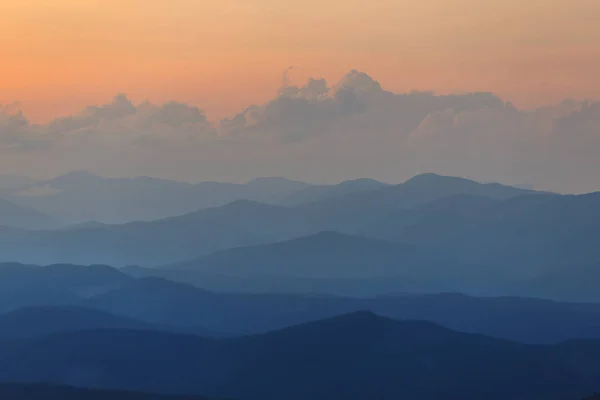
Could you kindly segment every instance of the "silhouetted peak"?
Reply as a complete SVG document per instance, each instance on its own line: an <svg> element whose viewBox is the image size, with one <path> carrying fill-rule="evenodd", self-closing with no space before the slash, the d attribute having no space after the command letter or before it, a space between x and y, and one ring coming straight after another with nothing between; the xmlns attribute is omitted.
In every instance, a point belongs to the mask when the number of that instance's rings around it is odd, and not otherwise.
<svg viewBox="0 0 600 400"><path fill-rule="evenodd" d="M296 242L300 243L313 242L325 243L338 242L361 241L369 241L373 239L364 238L359 236L347 234L332 230L325 230L311 235L302 237L295 239L290 240L289 242Z"/></svg>
<svg viewBox="0 0 600 400"><path fill-rule="evenodd" d="M364 328L379 324L392 323L399 322L389 318L380 316L371 311L365 310L360 310L345 314L307 324L305 325L330 324L328 325L351 326Z"/></svg>
<svg viewBox="0 0 600 400"><path fill-rule="evenodd" d="M282 207L261 203L256 201L250 200L240 199L242 200L236 200L225 205L221 207L219 207L221 210L230 212L251 210L272 209L280 208Z"/></svg>
<svg viewBox="0 0 600 400"><path fill-rule="evenodd" d="M79 230L96 229L106 227L110 225L95 220L91 220L89 221L67 226L61 229L64 231Z"/></svg>
<svg viewBox="0 0 600 400"><path fill-rule="evenodd" d="M355 337L370 338L376 338L380 333L392 330L400 335L405 335L408 337L418 337L422 333L430 337L433 335L445 334L452 331L433 323L425 321L401 321L381 316L370 311L363 310L353 312L321 320L310 322L284 329L280 332L286 332L294 334L303 333L317 333L326 338L339 337L339 335L351 335Z"/></svg>
<svg viewBox="0 0 600 400"><path fill-rule="evenodd" d="M332 230L324 230L326 231L321 231L312 235L304 237L305 238L293 239L294 240L299 240L311 238L314 239L318 239L339 238L349 238L354 236L350 235L336 231Z"/></svg>
<svg viewBox="0 0 600 400"><path fill-rule="evenodd" d="M295 182L291 180L284 177L280 177L274 176L276 177L261 177L255 178L249 181L248 184L259 184L272 183L291 182Z"/></svg>
<svg viewBox="0 0 600 400"><path fill-rule="evenodd" d="M338 331L342 333L354 332L355 335L361 333L368 334L393 330L396 334L404 336L408 338L419 338L423 339L441 335L445 335L453 331L434 323L428 321L408 320L398 320L381 316L368 310L362 310L315 322L313 324L315 327L322 323L321 327L326 326L326 330Z"/></svg>
<svg viewBox="0 0 600 400"><path fill-rule="evenodd" d="M61 281L69 282L74 280L78 281L82 280L86 282L93 282L97 283L104 282L123 282L128 280L131 278L115 268L104 265L91 265L87 266L68 264L54 264L43 267L41 267L39 271L47 277L52 277L52 279L58 279Z"/></svg>
<svg viewBox="0 0 600 400"><path fill-rule="evenodd" d="M94 174L87 170L76 170L57 177L51 180L50 179L50 183L59 185L64 184L82 184L87 183L93 181L102 180L103 178L99 176Z"/></svg>
<svg viewBox="0 0 600 400"><path fill-rule="evenodd" d="M369 188L374 188L384 186L387 184L381 182L374 179L366 178L358 178L360 179L348 180L344 181L338 184L340 186L350 187Z"/></svg>
<svg viewBox="0 0 600 400"><path fill-rule="evenodd" d="M391 243L387 241L369 238L356 235L352 235L331 230L326 230L314 234L293 239L283 242L272 244L267 246L277 246L281 244L291 246L312 248L314 252L316 248L328 249L330 251L342 251L339 249L350 249L354 250L374 244L386 245L389 244L395 247L400 247L400 245Z"/></svg>
<svg viewBox="0 0 600 400"><path fill-rule="evenodd" d="M457 177L439 175L434 173L426 173L417 175L403 183L406 185L412 185L416 186L423 185L436 185L454 183L469 183L476 184L476 182L468 179Z"/></svg>
<svg viewBox="0 0 600 400"><path fill-rule="evenodd" d="M341 320L357 322L376 322L379 320L383 321L388 320L392 320L386 317L382 317L371 311L365 310L361 310L353 312L332 318L333 321L341 321Z"/></svg>
<svg viewBox="0 0 600 400"><path fill-rule="evenodd" d="M73 272L96 273L121 274L117 269L107 265L97 264L86 266L82 265L70 264L62 263L64 264L51 264L43 268L48 271L59 272Z"/></svg>
<svg viewBox="0 0 600 400"><path fill-rule="evenodd" d="M161 296L172 294L182 295L185 294L191 294L195 295L205 293L210 293L209 291L197 287L190 284L171 281L160 277L145 277L136 279L131 282L125 287L126 291L137 290L145 292L149 292L156 293Z"/></svg>
<svg viewBox="0 0 600 400"><path fill-rule="evenodd" d="M248 185L260 188L264 188L270 190L279 188L292 189L301 189L307 187L311 185L304 182L293 180L283 177L260 177L252 180L248 182Z"/></svg>
<svg viewBox="0 0 600 400"><path fill-rule="evenodd" d="M451 211L455 212L462 211L489 210L499 204L500 200L480 195L458 194L431 201L417 207L420 210L431 212L440 211Z"/></svg>

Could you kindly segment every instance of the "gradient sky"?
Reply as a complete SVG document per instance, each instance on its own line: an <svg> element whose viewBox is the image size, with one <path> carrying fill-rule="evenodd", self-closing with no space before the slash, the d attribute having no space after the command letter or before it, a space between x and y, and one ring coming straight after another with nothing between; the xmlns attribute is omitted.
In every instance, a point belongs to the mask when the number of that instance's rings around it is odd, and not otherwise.
<svg viewBox="0 0 600 400"><path fill-rule="evenodd" d="M39 121L74 112L86 105L105 102L118 92L124 92L137 101L148 99L158 102L174 99L194 104L204 109L212 120L235 113L250 103L260 103L271 97L281 83L282 71L290 65L299 66L290 74L293 80L304 81L307 76L322 76L333 82L352 68L367 71L389 89L397 92L415 89L445 92L483 90L492 91L522 107L529 107L558 101L564 97L600 99L600 0L231 0L0 0L0 103L19 101L29 118Z"/></svg>

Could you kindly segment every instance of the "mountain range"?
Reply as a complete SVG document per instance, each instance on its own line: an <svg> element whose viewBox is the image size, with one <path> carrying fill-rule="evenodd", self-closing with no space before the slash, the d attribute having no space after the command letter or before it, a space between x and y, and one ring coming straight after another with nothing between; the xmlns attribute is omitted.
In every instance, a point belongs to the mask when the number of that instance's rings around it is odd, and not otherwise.
<svg viewBox="0 0 600 400"><path fill-rule="evenodd" d="M60 227L61 225L59 221L47 215L32 208L15 204L7 200L0 199L0 226L7 227L27 229L51 229Z"/></svg>
<svg viewBox="0 0 600 400"><path fill-rule="evenodd" d="M327 230L333 230L352 234L392 213L458 193L469 194L487 193L492 199L535 193L530 191L494 184L481 184L463 179L424 175L413 179L401 185L381 187L357 193L348 193L307 204L291 207L264 204L246 200L238 200L220 207L207 208L180 216L147 222L134 222L118 225L86 224L74 228L48 232L33 232L6 228L0 229L0 247L5 261L16 261L42 264L65 262L81 264L100 263L119 266L131 264L146 265L158 265L182 261L232 247L286 240ZM93 203L86 203L87 209L94 209Z"/></svg>
<svg viewBox="0 0 600 400"><path fill-rule="evenodd" d="M30 208L50 216L64 224L77 224L93 221L108 224L118 224L136 221L147 221L186 214L203 208L216 207L238 200L247 200L271 204L296 205L341 195L388 186L375 180L362 179L345 182L335 185L314 185L278 177L258 178L244 184L216 182L202 182L195 184L148 177L126 178L104 178L86 171L76 171L45 181L6 179L5 185L0 186L0 197L20 206Z"/></svg>
<svg viewBox="0 0 600 400"><path fill-rule="evenodd" d="M0 253L3 261L15 261L40 265L57 263L102 264L117 266L161 267L161 271L140 273L196 283L202 280L206 288L213 290L316 292L347 295L374 295L400 291L421 292L459 291L479 296L499 295L530 296L572 301L595 301L599 298L596 288L599 283L600 247L596 238L600 236L600 197L598 193L579 195L558 195L494 184L483 184L461 178L424 174L399 185L379 185L369 180L360 185L370 189L336 195L293 206L285 206L242 200L165 219L117 224L87 223L60 229L34 230L0 227ZM266 188L262 193L288 188L309 191L315 187L274 179L260 179L251 184ZM60 187L95 185L94 180L86 175L59 178Z"/></svg>
<svg viewBox="0 0 600 400"><path fill-rule="evenodd" d="M159 278L137 278L105 266L73 266L61 265L44 267L5 265L0 267L0 338L30 337L45 333L98 328L121 328L193 333L214 337L261 333L302 323L360 310L368 310L381 315L402 320L428 320L456 330L527 343L548 344L567 340L587 338L600 338L600 305L593 303L565 303L536 299L512 297L479 298L453 293L421 294L398 294L364 298L331 296L319 294L265 293L222 293L209 291L184 283L179 283Z"/></svg>
<svg viewBox="0 0 600 400"><path fill-rule="evenodd" d="M157 330L158 327L125 317L117 316L101 311L88 308L61 306L40 306L22 308L0 315L0 340L13 340L45 336L56 333L101 329Z"/></svg>
<svg viewBox="0 0 600 400"><path fill-rule="evenodd" d="M448 396L464 399L495 399L520 398L532 400L578 398L598 390L600 379L600 341L575 341L545 346L529 345L454 331L429 322L392 320L367 312L356 312L263 334L230 339L206 339L198 336L159 332L123 330L96 330L56 334L39 338L0 343L0 379L4 381L49 383L99 388L179 394L203 394L208 396L247 399L353 399L376 398L384 400L402 398L435 399Z"/></svg>

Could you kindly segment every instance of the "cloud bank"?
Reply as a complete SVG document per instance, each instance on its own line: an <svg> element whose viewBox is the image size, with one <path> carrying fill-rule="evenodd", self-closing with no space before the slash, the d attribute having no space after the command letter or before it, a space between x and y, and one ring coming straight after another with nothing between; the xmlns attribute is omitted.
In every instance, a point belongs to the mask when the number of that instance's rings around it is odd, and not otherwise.
<svg viewBox="0 0 600 400"><path fill-rule="evenodd" d="M309 79L302 87L286 83L272 99L264 104L250 106L230 118L211 125L202 109L175 101L160 105L148 103L134 104L122 93L107 104L88 107L76 115L60 118L43 125L31 124L16 105L0 106L0 166L5 172L40 176L85 168L102 174L116 176L149 175L189 180L245 180L258 176L280 175L314 181L333 181L366 176L393 182L400 182L417 173L430 172L464 176L485 181L493 180L516 184L531 184L540 188L565 192L600 191L600 103L571 101L533 110L520 110L491 93L473 93L442 95L427 92L395 93L387 91L375 80L364 72L352 71L332 86L323 79Z"/></svg>

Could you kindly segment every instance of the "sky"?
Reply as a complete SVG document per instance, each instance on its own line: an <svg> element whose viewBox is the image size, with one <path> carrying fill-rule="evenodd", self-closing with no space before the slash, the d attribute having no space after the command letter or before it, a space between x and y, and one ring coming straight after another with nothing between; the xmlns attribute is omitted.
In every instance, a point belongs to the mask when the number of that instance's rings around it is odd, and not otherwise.
<svg viewBox="0 0 600 400"><path fill-rule="evenodd" d="M175 99L202 107L212 121L235 113L247 105L267 101L281 84L281 74L288 66L298 66L289 76L300 83L310 75L335 80L352 68L367 71L391 91L432 90L438 93L481 91L490 91L522 107L533 107L558 101L566 97L579 99L600 97L600 81L597 76L600 59L600 2L594 0L274 0L0 0L0 52L2 59L0 74L0 103L18 102L31 120L42 122L78 111L86 105L107 102L117 93L125 92L136 101L162 102Z"/></svg>
<svg viewBox="0 0 600 400"><path fill-rule="evenodd" d="M433 172L512 184L530 184L542 189L576 193L600 190L600 6L599 0L289 0L0 0L0 173L46 178L81 168L108 176L147 175L189 181L211 180L242 181L259 176L282 176L315 182L334 182L363 176L398 183L418 173Z"/></svg>

